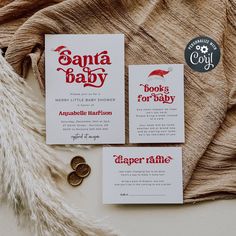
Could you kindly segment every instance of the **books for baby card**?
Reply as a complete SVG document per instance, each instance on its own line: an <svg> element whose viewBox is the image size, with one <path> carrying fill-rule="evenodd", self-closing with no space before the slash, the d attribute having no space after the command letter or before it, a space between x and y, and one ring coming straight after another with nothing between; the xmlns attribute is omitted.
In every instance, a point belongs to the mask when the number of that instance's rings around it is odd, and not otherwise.
<svg viewBox="0 0 236 236"><path fill-rule="evenodd" d="M165 64L161 65L155 64L157 65L130 65L129 68L129 141L132 143L180 143L184 142L184 83L183 64Z"/></svg>

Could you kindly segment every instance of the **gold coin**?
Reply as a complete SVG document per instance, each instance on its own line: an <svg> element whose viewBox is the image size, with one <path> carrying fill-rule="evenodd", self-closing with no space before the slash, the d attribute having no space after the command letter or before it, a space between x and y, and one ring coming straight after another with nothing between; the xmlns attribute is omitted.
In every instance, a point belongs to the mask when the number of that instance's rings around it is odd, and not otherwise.
<svg viewBox="0 0 236 236"><path fill-rule="evenodd" d="M68 175L67 180L69 184L75 187L76 186L78 186L82 183L83 179L83 178L78 176L74 170L73 172L72 172Z"/></svg>
<svg viewBox="0 0 236 236"><path fill-rule="evenodd" d="M85 163L86 162L85 159L81 156L75 156L71 161L71 166L73 170L76 170L77 166L81 163Z"/></svg>
<svg viewBox="0 0 236 236"><path fill-rule="evenodd" d="M77 166L76 170L76 174L80 177L84 178L88 176L90 174L91 170L91 169L89 165L85 163L81 163Z"/></svg>

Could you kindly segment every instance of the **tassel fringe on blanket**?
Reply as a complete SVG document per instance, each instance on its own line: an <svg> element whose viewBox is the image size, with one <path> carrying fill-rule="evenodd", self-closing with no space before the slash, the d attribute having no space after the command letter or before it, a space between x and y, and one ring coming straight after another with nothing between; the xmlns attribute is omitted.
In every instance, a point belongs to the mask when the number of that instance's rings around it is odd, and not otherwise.
<svg viewBox="0 0 236 236"><path fill-rule="evenodd" d="M8 204L12 207L17 215L20 222L28 222L34 235L43 236L49 236L53 235L60 236L72 236L76 235L80 236L95 236L117 235L116 233L97 222L89 219L82 212L78 212L65 204L54 182L54 177L64 177L63 166L56 159L52 148L46 145L42 136L43 130L42 122L40 122L39 114L43 112L43 109L29 97L30 91L23 79L16 74L11 67L0 54L0 151L0 194L1 200L7 200Z"/></svg>

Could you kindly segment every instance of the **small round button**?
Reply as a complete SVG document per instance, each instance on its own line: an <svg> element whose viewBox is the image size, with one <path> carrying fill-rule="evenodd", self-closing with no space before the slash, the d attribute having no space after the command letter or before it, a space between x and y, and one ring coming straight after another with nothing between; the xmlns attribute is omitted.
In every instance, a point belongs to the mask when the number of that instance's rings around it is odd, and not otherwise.
<svg viewBox="0 0 236 236"><path fill-rule="evenodd" d="M74 171L70 173L67 178L68 183L73 186L78 186L82 183L83 179L83 178L77 175L75 171Z"/></svg>
<svg viewBox="0 0 236 236"><path fill-rule="evenodd" d="M81 156L75 156L71 161L71 166L73 170L76 170L77 166L82 163L85 163L86 162L84 158Z"/></svg>
<svg viewBox="0 0 236 236"><path fill-rule="evenodd" d="M89 165L85 163L81 163L77 166L76 170L76 174L80 177L84 178L88 176L90 174L91 170L91 169Z"/></svg>

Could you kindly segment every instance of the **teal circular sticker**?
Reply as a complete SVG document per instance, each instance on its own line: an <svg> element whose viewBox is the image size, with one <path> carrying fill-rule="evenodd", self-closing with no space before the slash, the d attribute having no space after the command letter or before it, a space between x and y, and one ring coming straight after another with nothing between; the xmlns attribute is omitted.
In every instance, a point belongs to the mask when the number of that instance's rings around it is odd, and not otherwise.
<svg viewBox="0 0 236 236"><path fill-rule="evenodd" d="M217 43L212 39L208 37L204 36L200 36L193 39L188 43L185 49L185 60L189 67L195 71L200 72L207 72L213 70L218 64L220 60L220 49Z"/></svg>

